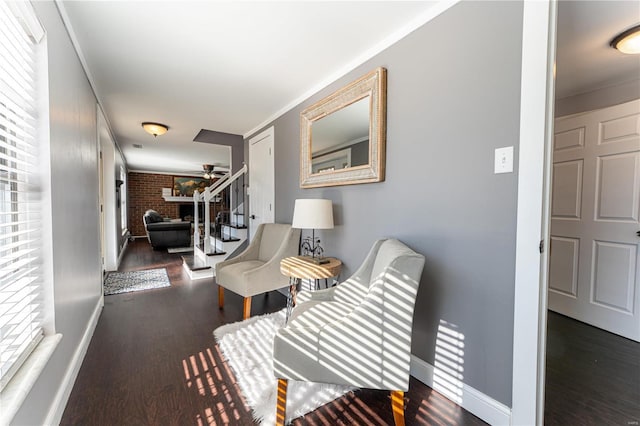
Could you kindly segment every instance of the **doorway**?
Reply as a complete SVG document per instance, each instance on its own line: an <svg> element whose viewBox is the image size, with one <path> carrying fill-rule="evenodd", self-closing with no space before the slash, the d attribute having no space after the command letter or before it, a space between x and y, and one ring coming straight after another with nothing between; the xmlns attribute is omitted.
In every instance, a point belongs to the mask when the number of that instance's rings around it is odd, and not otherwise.
<svg viewBox="0 0 640 426"><path fill-rule="evenodd" d="M640 7L634 2L597 1L593 2L559 2L557 20L556 88L553 157L553 177L551 187L551 224L548 293L549 309L546 336L545 424L637 424L640 419L640 343L633 340L639 337L640 280L639 237L624 234L639 230L640 138L637 131L640 121L640 101L628 102L640 98L640 60L628 69L629 59L608 46L609 41L619 32L636 23ZM617 77L605 77L604 70L616 70ZM597 66L604 57L607 66Z"/></svg>
<svg viewBox="0 0 640 426"><path fill-rule="evenodd" d="M250 241L252 241L258 226L263 223L273 223L275 220L275 175L274 152L274 127L271 127L249 140L249 223Z"/></svg>
<svg viewBox="0 0 640 426"><path fill-rule="evenodd" d="M101 215L104 219L103 231L104 257L104 268L108 271L115 271L118 267L118 235L117 222L118 214L116 206L116 201L115 146L108 129L106 120L99 106L98 105L97 110L98 144L101 155L100 167L102 170L101 176L102 180L101 196L102 210Z"/></svg>

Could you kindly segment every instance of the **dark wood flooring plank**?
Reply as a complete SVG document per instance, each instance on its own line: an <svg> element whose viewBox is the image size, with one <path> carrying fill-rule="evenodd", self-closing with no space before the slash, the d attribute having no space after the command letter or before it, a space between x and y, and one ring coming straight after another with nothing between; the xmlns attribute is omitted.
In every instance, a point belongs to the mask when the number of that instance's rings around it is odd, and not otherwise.
<svg viewBox="0 0 640 426"><path fill-rule="evenodd" d="M553 312L549 312L547 339L546 393L545 410L545 425L637 425L640 420L640 344L597 328Z"/></svg>
<svg viewBox="0 0 640 426"><path fill-rule="evenodd" d="M217 308L217 287L212 279L191 281L182 268L180 255L151 250L146 240L136 240L130 244L124 256L120 271L136 270L166 267L172 287L105 297L105 305L61 421L61 425L217 425L226 424L239 425L254 424L251 413L240 392L233 374L222 358L211 332L220 325L242 320L242 297L226 291L224 311ZM294 421L294 425L387 425L393 422L389 392L362 390L344 396ZM405 393L406 421L407 425L485 425L482 421L412 377L409 392ZM252 315L278 311L286 305L285 297L276 291L253 298Z"/></svg>

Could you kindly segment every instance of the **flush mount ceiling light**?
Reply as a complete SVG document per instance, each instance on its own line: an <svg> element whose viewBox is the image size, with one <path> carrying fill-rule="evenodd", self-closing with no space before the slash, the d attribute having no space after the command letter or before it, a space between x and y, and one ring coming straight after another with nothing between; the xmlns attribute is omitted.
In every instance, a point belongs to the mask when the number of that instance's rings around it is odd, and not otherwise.
<svg viewBox="0 0 640 426"><path fill-rule="evenodd" d="M610 46L615 48L621 52L627 54L640 54L640 25L637 25L623 32L617 36L611 41Z"/></svg>
<svg viewBox="0 0 640 426"><path fill-rule="evenodd" d="M143 122L142 125L143 129L148 133L156 137L159 135L163 135L164 134L168 131L169 127L163 124L151 122Z"/></svg>

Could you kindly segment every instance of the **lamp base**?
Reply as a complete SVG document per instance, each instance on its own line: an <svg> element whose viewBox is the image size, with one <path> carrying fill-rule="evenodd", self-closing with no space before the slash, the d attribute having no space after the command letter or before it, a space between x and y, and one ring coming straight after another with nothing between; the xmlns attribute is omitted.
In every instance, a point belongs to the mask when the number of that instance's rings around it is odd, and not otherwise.
<svg viewBox="0 0 640 426"><path fill-rule="evenodd" d="M330 262L329 259L322 257L301 256L300 256L301 259L307 262L312 263L317 265L326 264Z"/></svg>

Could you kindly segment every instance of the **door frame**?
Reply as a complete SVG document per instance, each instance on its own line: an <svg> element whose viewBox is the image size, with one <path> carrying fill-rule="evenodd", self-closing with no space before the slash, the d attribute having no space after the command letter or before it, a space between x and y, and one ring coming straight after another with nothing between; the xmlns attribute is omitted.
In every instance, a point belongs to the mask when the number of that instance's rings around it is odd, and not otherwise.
<svg viewBox="0 0 640 426"><path fill-rule="evenodd" d="M551 157L553 134L555 89L554 71L556 42L557 0L525 1L523 5L523 24L519 148L515 279L514 302L511 424L543 424L545 379L547 303L547 276L549 256ZM541 241L544 246L541 254L539 247Z"/></svg>
<svg viewBox="0 0 640 426"><path fill-rule="evenodd" d="M115 191L115 181L116 177L115 172L115 146L103 113L99 105L97 105L97 121L98 141L99 149L102 153L103 179L103 203L105 250L104 257L105 255L104 264L106 271L115 271L118 267L118 236L120 233L117 229L117 215Z"/></svg>
<svg viewBox="0 0 640 426"><path fill-rule="evenodd" d="M272 190L270 194L267 194L271 205L272 205L270 218L272 222L275 221L275 135L274 126L271 126L249 139L249 184L248 188L249 198L249 207L248 211L249 215L246 219L250 219L251 209L252 179L252 175L251 170L254 163L252 156L252 146L266 139L269 140L269 146L271 153L271 162L269 165L271 174ZM253 229L252 222L248 220L249 233L248 237L250 242L255 233L255 229Z"/></svg>

